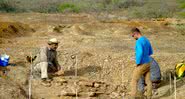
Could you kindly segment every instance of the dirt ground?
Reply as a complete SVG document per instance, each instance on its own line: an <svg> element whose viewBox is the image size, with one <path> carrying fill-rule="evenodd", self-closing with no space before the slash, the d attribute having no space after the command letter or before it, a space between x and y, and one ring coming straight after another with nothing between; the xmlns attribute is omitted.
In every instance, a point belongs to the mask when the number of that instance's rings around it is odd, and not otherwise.
<svg viewBox="0 0 185 99"><path fill-rule="evenodd" d="M131 36L129 35L131 27L139 27L144 35L149 38L154 49L154 54L153 56L159 64L163 73L169 69L173 69L176 64L182 60L185 60L185 35L174 27L180 24L185 24L185 20L175 19L164 19L142 20L134 20L118 17L115 15L110 15L104 16L101 14L87 14L83 13L79 14L51 14L29 13L23 13L21 14L0 14L0 53L5 53L10 55L10 60L11 66L7 66L10 70L8 73L8 77L0 79L0 99L24 99L28 98L28 83L30 68L30 64L26 62L26 55L32 55L36 54L36 50L40 47L47 45L47 40L54 37L60 40L58 51L58 56L60 64L63 66L64 76L54 77L51 86L47 87L40 85L40 80L36 79L32 79L32 98L35 99L128 99L128 93L130 90L130 82L135 64L133 59L134 55L134 46L135 42ZM174 99L175 94L173 86L170 90L170 82L165 82L158 90L158 95L154 95L152 99ZM184 95L184 80L177 80L177 88L176 99L183 99ZM71 58L71 56L75 56L75 58ZM70 95L66 95L66 93L70 93Z"/></svg>

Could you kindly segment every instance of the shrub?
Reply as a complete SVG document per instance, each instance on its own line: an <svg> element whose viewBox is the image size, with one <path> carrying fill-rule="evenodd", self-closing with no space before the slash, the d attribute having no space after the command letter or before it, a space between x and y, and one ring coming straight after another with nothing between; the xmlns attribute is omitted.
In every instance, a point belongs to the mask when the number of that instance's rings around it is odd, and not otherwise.
<svg viewBox="0 0 185 99"><path fill-rule="evenodd" d="M8 0L1 0L0 3L0 11L5 12L15 12L17 8L16 7L16 6L15 2Z"/></svg>
<svg viewBox="0 0 185 99"><path fill-rule="evenodd" d="M162 1L154 3L155 2L150 2L144 5L144 6L138 7L134 7L127 9L131 12L129 12L129 17L134 18L159 18L172 17L175 11L176 11L175 8L170 5L164 0L165 1Z"/></svg>
<svg viewBox="0 0 185 99"><path fill-rule="evenodd" d="M145 4L144 0L125 0L118 2L118 4L117 4L119 8L124 8L137 7L143 6Z"/></svg>
<svg viewBox="0 0 185 99"><path fill-rule="evenodd" d="M80 12L80 7L77 6L77 5L70 3L64 3L60 5L59 6L58 8L59 12L76 12L76 13Z"/></svg>
<svg viewBox="0 0 185 99"><path fill-rule="evenodd" d="M171 6L170 3L173 4L171 1L175 2L174 3L174 5L175 5L176 1L176 0L29 0L31 1L25 0L0 0L0 11L7 12L22 12L29 11L45 13L52 13L63 12L61 13L68 12L76 12L74 13L83 12L89 12L94 11L92 12L112 11L114 10L119 11L127 11L130 18L152 18L169 17L174 16L172 15L177 12L175 7L177 6ZM178 0L180 5L179 6L180 11L179 12L180 15L185 17L185 1L183 0Z"/></svg>
<svg viewBox="0 0 185 99"><path fill-rule="evenodd" d="M184 18L185 16L185 1L183 0L178 0L179 6L179 10L178 14L182 17Z"/></svg>
<svg viewBox="0 0 185 99"><path fill-rule="evenodd" d="M58 6L60 2L56 2L44 0L39 0L32 2L33 3L31 4L35 6L31 6L27 5L27 9L26 7L26 5L24 9L26 9L36 12L47 13L56 13L58 10L57 6Z"/></svg>

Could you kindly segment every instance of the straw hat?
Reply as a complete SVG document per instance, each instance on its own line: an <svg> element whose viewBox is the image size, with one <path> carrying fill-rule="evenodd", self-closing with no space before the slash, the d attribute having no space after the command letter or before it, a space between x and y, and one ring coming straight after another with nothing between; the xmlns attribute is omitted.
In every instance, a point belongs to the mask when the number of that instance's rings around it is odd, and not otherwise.
<svg viewBox="0 0 185 99"><path fill-rule="evenodd" d="M49 38L48 44L58 44L60 42L55 38L51 38L50 40Z"/></svg>

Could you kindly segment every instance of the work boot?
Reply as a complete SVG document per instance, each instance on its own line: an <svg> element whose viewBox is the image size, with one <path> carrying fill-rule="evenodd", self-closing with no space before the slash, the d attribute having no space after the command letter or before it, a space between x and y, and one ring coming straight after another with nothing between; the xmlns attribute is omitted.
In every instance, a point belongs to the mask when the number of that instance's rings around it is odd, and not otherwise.
<svg viewBox="0 0 185 99"><path fill-rule="evenodd" d="M41 84L44 86L49 87L51 86L51 79L46 78L42 78Z"/></svg>
<svg viewBox="0 0 185 99"><path fill-rule="evenodd" d="M55 73L56 76L60 76L64 75L64 71L62 70L59 71Z"/></svg>

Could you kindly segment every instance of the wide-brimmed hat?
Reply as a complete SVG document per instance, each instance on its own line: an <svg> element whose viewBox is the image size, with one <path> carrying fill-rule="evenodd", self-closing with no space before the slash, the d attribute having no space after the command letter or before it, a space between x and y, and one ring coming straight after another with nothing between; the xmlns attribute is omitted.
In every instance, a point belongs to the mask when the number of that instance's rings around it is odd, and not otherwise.
<svg viewBox="0 0 185 99"><path fill-rule="evenodd" d="M51 38L50 40L49 38L48 44L58 44L60 42L55 38Z"/></svg>

